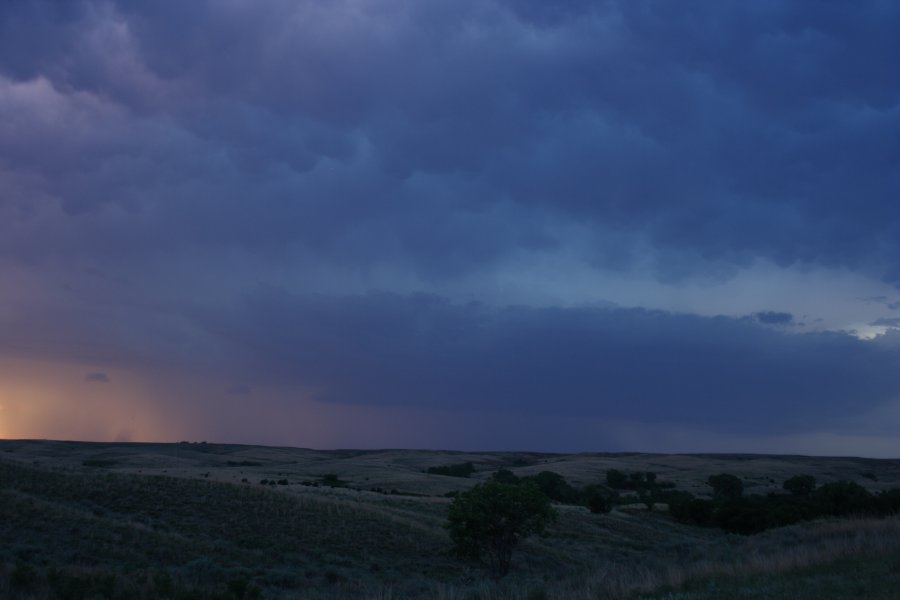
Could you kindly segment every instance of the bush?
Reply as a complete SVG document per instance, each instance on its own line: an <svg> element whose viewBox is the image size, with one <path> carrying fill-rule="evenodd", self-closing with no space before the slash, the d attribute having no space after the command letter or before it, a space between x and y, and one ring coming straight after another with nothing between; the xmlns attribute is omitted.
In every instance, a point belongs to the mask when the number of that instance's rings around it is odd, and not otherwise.
<svg viewBox="0 0 900 600"><path fill-rule="evenodd" d="M533 482L549 499L568 504L574 504L578 502L579 498L579 494L577 490L567 482L560 474L550 471L542 471L536 475L522 478L523 483Z"/></svg>
<svg viewBox="0 0 900 600"><path fill-rule="evenodd" d="M591 513L598 514L608 514L612 509L612 504L608 498L603 495L595 494L588 499L588 507Z"/></svg>
<svg viewBox="0 0 900 600"><path fill-rule="evenodd" d="M606 476L607 485L612 488L617 489L624 489L628 487L628 478L625 473L616 469L611 469L607 471Z"/></svg>
<svg viewBox="0 0 900 600"><path fill-rule="evenodd" d="M665 498L669 503L670 514L678 521L700 525L713 524L727 531L747 535L757 533L769 528L782 526L826 516L836 516L840 517L856 515L886 516L900 512L900 489L892 489L873 495L857 483L848 481L839 481L826 484L809 494L805 494L806 490L812 489L811 478L804 477L795 485L786 483L786 487L799 491L797 495L772 494L765 496L755 495L733 498L724 497L720 494L716 500L695 500L687 492L668 492L660 494L659 499Z"/></svg>
<svg viewBox="0 0 900 600"><path fill-rule="evenodd" d="M608 513L612 510L617 494L606 489L598 485L591 485L584 488L581 493L583 501L592 513L599 514L604 514Z"/></svg>
<svg viewBox="0 0 900 600"><path fill-rule="evenodd" d="M886 515L897 514L900 510L900 488L894 488L892 489L883 491L874 498L874 504L878 514Z"/></svg>
<svg viewBox="0 0 900 600"><path fill-rule="evenodd" d="M640 489L638 493L638 498L641 503L644 504L648 511L652 511L655 505L658 500L658 495L654 490L650 489Z"/></svg>
<svg viewBox="0 0 900 600"><path fill-rule="evenodd" d="M730 502L716 510L713 515L714 524L727 532L749 535L762 532L772 525L771 515L766 505L748 500L739 500Z"/></svg>
<svg viewBox="0 0 900 600"><path fill-rule="evenodd" d="M114 466L116 463L116 461L111 459L87 459L82 461L83 466L99 468L104 468Z"/></svg>
<svg viewBox="0 0 900 600"><path fill-rule="evenodd" d="M743 482L737 477L730 474L723 473L716 475L711 475L708 479L708 483L713 489L713 494L716 499L733 499L741 497L743 493Z"/></svg>
<svg viewBox="0 0 900 600"><path fill-rule="evenodd" d="M606 474L606 482L609 487L614 489L637 490L657 490L661 488L674 488L675 484L671 482L661 481L657 481L657 474L652 472L641 472L639 471L628 473L623 472L616 469L609 469Z"/></svg>
<svg viewBox="0 0 900 600"><path fill-rule="evenodd" d="M520 482L520 478L511 471L507 469L500 469L492 475L492 480L498 482L511 484L515 484Z"/></svg>
<svg viewBox="0 0 900 600"><path fill-rule="evenodd" d="M334 488L335 487L342 487L347 486L348 482L340 479L337 474L326 474L320 477L320 481L321 485L322 485ZM285 480L285 484L288 482Z"/></svg>
<svg viewBox="0 0 900 600"><path fill-rule="evenodd" d="M449 507L447 527L458 556L485 562L494 577L499 578L508 573L513 550L521 540L532 534L541 533L557 516L548 499L536 486L530 484L514 485L490 481L478 485L456 497Z"/></svg>
<svg viewBox="0 0 900 600"><path fill-rule="evenodd" d="M874 512L875 506L872 495L864 488L855 482L845 481L838 481L825 484L816 491L815 497L822 513L832 516L846 516Z"/></svg>
<svg viewBox="0 0 900 600"><path fill-rule="evenodd" d="M9 576L9 585L14 589L25 590L33 588L38 580L38 575L34 567L28 564L20 563L15 566Z"/></svg>
<svg viewBox="0 0 900 600"><path fill-rule="evenodd" d="M808 475L797 475L784 481L783 488L784 489L791 494L797 496L809 496L815 491L816 485L815 477Z"/></svg>
<svg viewBox="0 0 900 600"><path fill-rule="evenodd" d="M705 526L711 524L712 518L714 511L714 503L709 500L695 498L690 494L686 492L678 492L679 496L674 496L669 499L669 510L671 515L678 521L684 523Z"/></svg>
<svg viewBox="0 0 900 600"><path fill-rule="evenodd" d="M426 472L430 474L467 478L474 472L474 465L470 462L461 463L441 466L429 467Z"/></svg>

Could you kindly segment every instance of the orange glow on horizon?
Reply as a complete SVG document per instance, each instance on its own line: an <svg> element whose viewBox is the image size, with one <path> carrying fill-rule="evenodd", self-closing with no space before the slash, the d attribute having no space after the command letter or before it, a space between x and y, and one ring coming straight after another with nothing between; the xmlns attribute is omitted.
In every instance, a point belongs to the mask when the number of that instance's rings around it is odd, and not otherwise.
<svg viewBox="0 0 900 600"><path fill-rule="evenodd" d="M134 440L145 441L170 437L165 435L152 402L146 402L146 394L137 378L125 372L111 373L108 382L86 381L86 374L99 369L77 364L16 359L1 359L0 367L0 437L7 439L74 439L94 441Z"/></svg>
<svg viewBox="0 0 900 600"><path fill-rule="evenodd" d="M354 428L352 415L346 415L346 407L319 403L308 399L308 390L269 388L255 388L250 395L227 393L228 385L220 381L165 372L134 372L85 364L6 358L0 358L0 439L46 439L92 441L176 442L181 440L319 447L330 446L335 437Z"/></svg>

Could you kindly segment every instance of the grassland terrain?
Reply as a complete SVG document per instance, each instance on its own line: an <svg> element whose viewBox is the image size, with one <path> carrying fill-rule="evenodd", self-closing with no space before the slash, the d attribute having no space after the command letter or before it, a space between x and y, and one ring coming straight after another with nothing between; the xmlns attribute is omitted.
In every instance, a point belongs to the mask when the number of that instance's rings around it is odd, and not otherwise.
<svg viewBox="0 0 900 600"><path fill-rule="evenodd" d="M577 486L602 483L607 470L649 471L691 493L708 494L707 476L725 471L741 477L748 493L777 492L786 478L807 473L821 481L852 480L875 492L900 485L900 460L747 455L549 454L522 452L468 453L412 450L334 451L200 443L160 444L0 440L0 598L585 598L852 597L895 598L900 587L900 522L897 518L821 520L744 536L676 523L661 505L653 511L626 504L602 516L579 506L558 506L560 518L543 536L528 539L517 551L510 575L496 583L479 566L455 558L444 526L450 493L466 490L503 467L523 476L550 469ZM429 467L471 461L476 469L469 479L428 474Z"/></svg>

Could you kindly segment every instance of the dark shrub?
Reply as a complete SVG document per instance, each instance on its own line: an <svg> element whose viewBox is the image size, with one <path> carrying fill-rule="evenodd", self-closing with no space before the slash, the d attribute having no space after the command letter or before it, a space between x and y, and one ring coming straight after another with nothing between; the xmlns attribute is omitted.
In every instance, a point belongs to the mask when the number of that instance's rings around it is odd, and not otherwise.
<svg viewBox="0 0 900 600"><path fill-rule="evenodd" d="M874 500L874 504L878 513L884 515L891 515L900 512L900 488L894 488L882 492L877 495Z"/></svg>
<svg viewBox="0 0 900 600"><path fill-rule="evenodd" d="M20 563L14 567L9 576L9 584L14 589L24 590L31 589L38 582L38 574L32 565Z"/></svg>
<svg viewBox="0 0 900 600"><path fill-rule="evenodd" d="M782 526L816 518L819 515L813 502L807 496L782 496L772 495L766 499L765 504L767 508L772 526Z"/></svg>
<svg viewBox="0 0 900 600"><path fill-rule="evenodd" d="M874 506L872 495L864 488L855 482L845 481L839 481L824 484L816 491L815 495L820 511L824 514L834 516L845 516L873 512Z"/></svg>
<svg viewBox="0 0 900 600"><path fill-rule="evenodd" d="M809 496L815 491L816 485L815 477L808 475L796 475L784 481L783 486L784 489L791 494L797 496Z"/></svg>
<svg viewBox="0 0 900 600"><path fill-rule="evenodd" d="M334 488L335 487L342 487L347 486L348 482L340 479L336 474L324 474L320 479L321 486L323 485Z"/></svg>
<svg viewBox="0 0 900 600"><path fill-rule="evenodd" d="M548 498L562 503L573 504L577 503L579 498L579 494L577 490L568 483L560 474L550 471L542 471L536 475L522 478L523 483L533 482Z"/></svg>
<svg viewBox="0 0 900 600"><path fill-rule="evenodd" d="M492 475L492 480L497 482L511 484L515 484L520 482L520 478L511 471L507 469L500 469Z"/></svg>
<svg viewBox="0 0 900 600"><path fill-rule="evenodd" d="M431 467L427 468L427 473L432 474L456 477L468 478L474 471L474 465L470 462Z"/></svg>
<svg viewBox="0 0 900 600"><path fill-rule="evenodd" d="M116 461L111 459L87 459L82 461L82 465L85 466L99 468L103 468L110 467L116 464Z"/></svg>
<svg viewBox="0 0 900 600"><path fill-rule="evenodd" d="M596 494L590 497L588 501L588 507L590 511L595 514L606 514L612 511L612 504L604 495Z"/></svg>
<svg viewBox="0 0 900 600"><path fill-rule="evenodd" d="M731 502L715 510L713 517L714 524L724 530L733 533L749 535L761 532L771 526L770 514L766 507L754 502L745 500Z"/></svg>
<svg viewBox="0 0 900 600"><path fill-rule="evenodd" d="M608 513L612 510L617 494L599 485L592 485L584 488L581 493L583 501L592 513L599 514L604 514Z"/></svg>
<svg viewBox="0 0 900 600"><path fill-rule="evenodd" d="M638 491L638 498L641 503L645 505L648 511L652 511L655 505L658 501L658 496L655 490L643 488Z"/></svg>
<svg viewBox="0 0 900 600"><path fill-rule="evenodd" d="M260 590L254 586L244 577L241 577L230 580L227 584L228 592L235 598L239 600L259 598L261 594Z"/></svg>
<svg viewBox="0 0 900 600"><path fill-rule="evenodd" d="M739 498L743 492L743 482L737 477L730 474L723 473L716 475L711 475L706 482L713 488L713 494L716 499L732 499Z"/></svg>
<svg viewBox="0 0 900 600"><path fill-rule="evenodd" d="M617 489L626 489L628 486L628 478L626 474L616 469L611 469L607 471L606 476L607 485L612 488Z"/></svg>
<svg viewBox="0 0 900 600"><path fill-rule="evenodd" d="M709 500L690 497L680 499L676 501L670 501L669 506L670 514L678 521L684 523L705 526L711 524L714 507L714 503ZM689 496L686 492L682 492Z"/></svg>

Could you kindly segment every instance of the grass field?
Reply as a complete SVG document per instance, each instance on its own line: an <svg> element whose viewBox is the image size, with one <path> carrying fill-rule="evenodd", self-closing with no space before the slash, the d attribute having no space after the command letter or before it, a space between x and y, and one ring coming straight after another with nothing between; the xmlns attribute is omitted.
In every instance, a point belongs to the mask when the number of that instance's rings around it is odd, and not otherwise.
<svg viewBox="0 0 900 600"><path fill-rule="evenodd" d="M478 566L453 558L444 525L448 492L468 488L503 466L521 475L554 469L576 485L601 482L607 468L653 471L682 489L703 492L707 475L723 471L741 475L751 491L775 490L790 475L809 472L821 480L852 479L873 490L900 485L900 461L761 456L551 455L528 453L456 453L417 451L323 451L210 444L104 444L0 440L0 598L522 598L795 598L890 597L900 586L900 523L896 518L813 522L745 537L675 523L665 512L622 507L607 515L595 515L578 506L559 506L560 520L542 537L529 539L516 554L510 576L494 583ZM463 461L473 461L477 471L470 480L423 473L427 467ZM302 485L329 475L347 483L344 487ZM283 481L281 485L259 485L261 479Z"/></svg>
<svg viewBox="0 0 900 600"><path fill-rule="evenodd" d="M717 600L723 598L752 598L778 600L815 600L823 598L857 598L869 600L891 600L900 597L900 555L894 550L885 552L862 550L842 558L817 563L784 571L763 571L758 573L739 575L722 575L693 579L680 586L665 586L650 594L638 596L644 600L655 599L678 600Z"/></svg>

